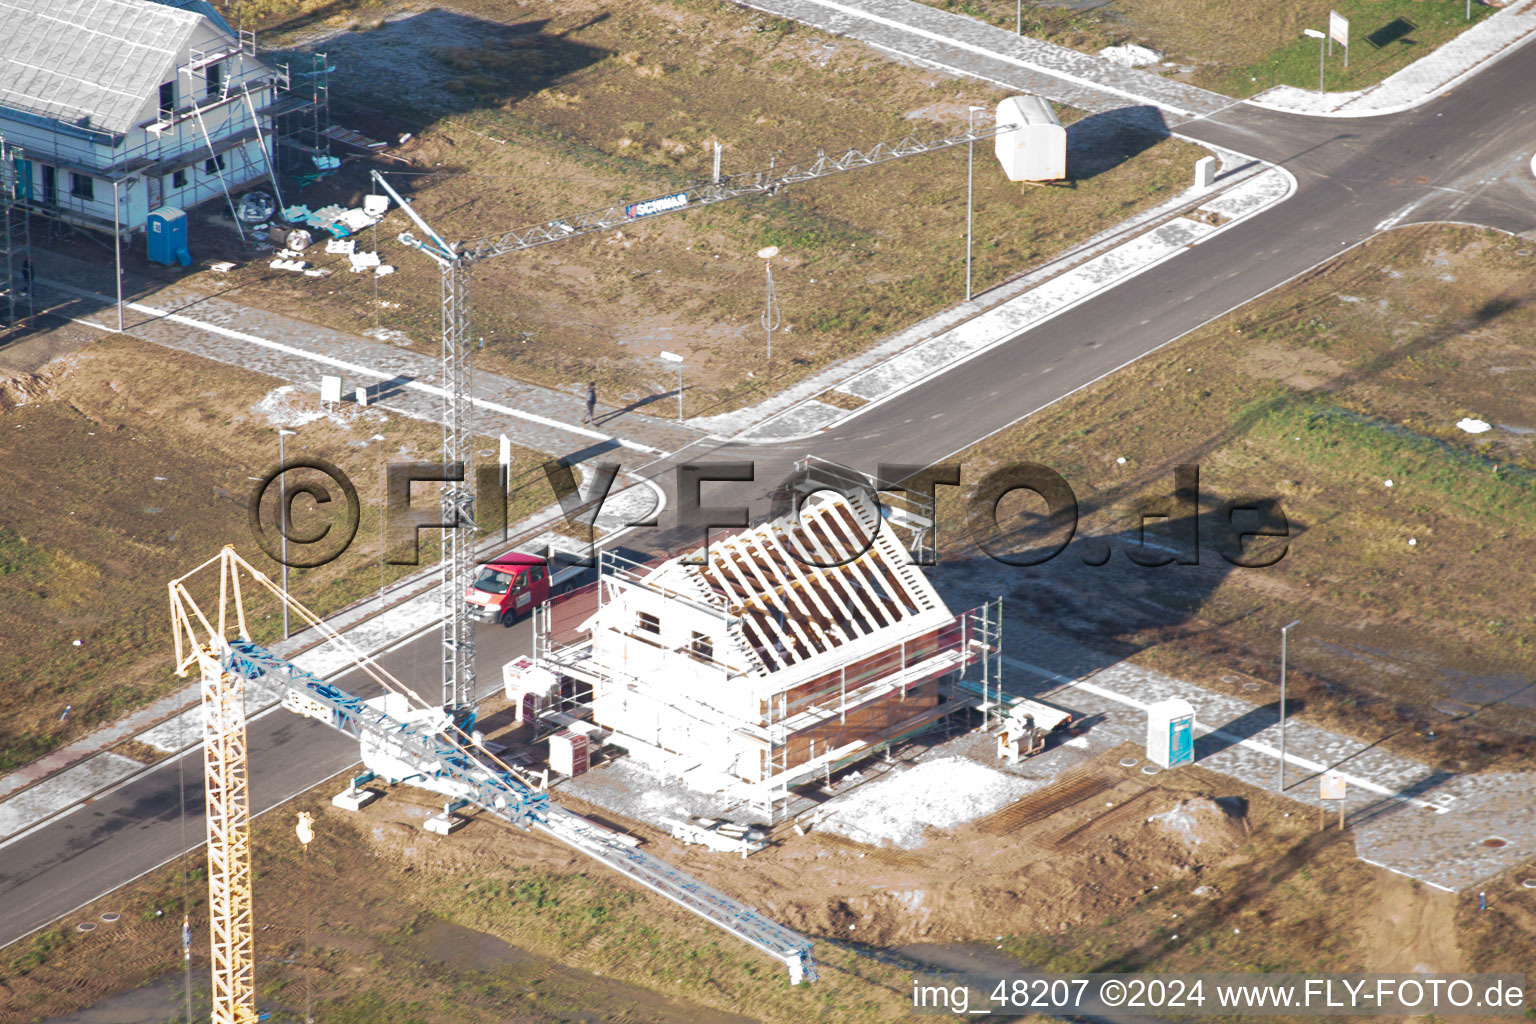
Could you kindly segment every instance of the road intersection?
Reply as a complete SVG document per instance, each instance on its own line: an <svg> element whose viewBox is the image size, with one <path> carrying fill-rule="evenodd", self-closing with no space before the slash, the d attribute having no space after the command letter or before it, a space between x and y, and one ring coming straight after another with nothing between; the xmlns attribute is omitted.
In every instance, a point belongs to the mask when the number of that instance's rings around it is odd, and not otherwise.
<svg viewBox="0 0 1536 1024"><path fill-rule="evenodd" d="M1536 47L1526 46L1479 71L1450 92L1412 109L1373 118L1334 119L1276 111L1228 101L1209 110L1162 113L1177 134L1277 164L1296 179L1290 199L1161 263L904 391L900 401L874 405L807 441L696 439L665 459L618 447L602 455L638 468L671 496L673 468L682 461L751 460L757 469L752 485L712 485L706 504L752 504L755 515L767 512L768 494L806 452L872 472L881 458L911 464L943 460L1388 229L1408 224L1444 221L1478 224L1517 234L1536 232L1536 185L1530 167L1536 121ZM201 772L193 755L182 790L182 758L166 761L76 811L6 844L0 879L1 946L182 853L181 806L185 797L187 835L202 836ZM355 743L313 722L284 714L265 714L250 723L253 811L269 810L357 761ZM436 676L438 659L436 631L399 641L381 660L400 678ZM492 680L501 664L529 646L527 623L516 628L482 627L478 639L482 677ZM673 547L686 539L665 529L640 539L640 547Z"/></svg>

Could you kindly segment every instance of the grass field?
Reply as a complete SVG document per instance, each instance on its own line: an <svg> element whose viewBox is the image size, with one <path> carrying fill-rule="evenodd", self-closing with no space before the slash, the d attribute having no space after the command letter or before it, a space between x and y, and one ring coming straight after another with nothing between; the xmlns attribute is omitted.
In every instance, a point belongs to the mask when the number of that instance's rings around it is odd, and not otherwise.
<svg viewBox="0 0 1536 1024"><path fill-rule="evenodd" d="M1075 806L1005 837L967 827L933 834L916 852L866 846L822 833L792 834L746 862L682 847L650 825L635 826L649 850L815 939L820 981L792 988L779 964L555 844L478 819L451 839L425 834L419 824L436 809L428 795L399 786L359 815L339 812L326 802L338 779L253 824L257 1007L277 1021L302 1021L309 1006L319 1021L445 1024L566 1020L642 1020L666 1024L822 1021L857 1024L909 1019L912 983L927 949L972 958L978 972L1009 962L1034 970L1119 972L1520 970L1532 947L1531 915L1522 908L1519 871L1485 883L1490 912L1477 913L1477 895L1441 893L1357 860L1349 833L1318 831L1310 814L1195 767L1144 784L1130 771L1107 796L1120 810ZM157 978L167 1020L180 1012L179 932L185 894L193 928L193 981L200 1009L207 997L205 877L195 856L185 882L177 864L164 868L0 953L0 1024L41 1021ZM1177 839L1146 816L1215 795L1232 811L1198 818L1193 842ZM315 814L317 838L304 858L291 831L298 809ZM1094 821L1093 842L1068 850L1051 847L1052 834ZM80 934L77 922L100 922L103 910L122 919ZM1126 746L1101 758L1105 770L1135 749Z"/></svg>
<svg viewBox="0 0 1536 1024"><path fill-rule="evenodd" d="M230 543L275 580L281 569L253 541L245 507L256 480L277 465L276 421L293 424L298 434L288 439L287 457L320 456L346 471L359 491L361 519L356 538L343 556L323 567L290 571L291 592L322 615L339 609L379 587L378 457L438 459L441 430L430 424L370 411L321 417L313 393L275 394L279 381L125 337L104 339L92 333L78 352L44 368L44 376L24 379L31 399L15 406L17 378L0 380L0 488L8 497L0 508L0 676L7 713L0 727L0 771L11 770L183 684L170 670L173 653L166 585ZM515 521L553 502L538 453L517 449L518 466L530 468L514 482L508 520ZM280 613L263 601L254 607L256 640L270 641L280 636ZM305 498L295 502L295 529L332 521ZM384 577L391 582L415 569L389 565ZM430 565L436 550L424 544L422 562ZM313 479L294 472L291 485Z"/></svg>
<svg viewBox="0 0 1536 1024"><path fill-rule="evenodd" d="M1024 4L1023 34L1087 52L1131 41L1162 51L1173 66L1146 69L1232 96L1246 97L1280 84L1315 90L1318 86L1318 40L1303 37L1303 28L1327 31L1331 9L1349 18L1351 47L1346 68L1342 49L1336 45L1324 68L1327 91L1358 90L1374 84L1429 53L1495 11L1493 7L1473 3L1469 22L1465 0L1328 0L1324 2L1257 4L1228 0L1117 0L1081 13L1056 5ZM924 0L933 5L1013 30L1017 17L1017 6L1004 0Z"/></svg>
<svg viewBox="0 0 1536 1024"><path fill-rule="evenodd" d="M714 0L581 0L513 6L460 0L414 14L395 4L388 22L353 32L347 5L329 4L330 21L292 20L263 36L269 45L324 50L330 63L334 120L390 141L411 132L413 139L389 152L411 163L380 162L445 238L469 239L665 193L710 177L714 142L722 143L724 174L783 166L914 135L931 140L963 132L971 104L989 109L1006 94L989 86L899 64L864 46ZM479 366L572 392L594 378L602 395L633 402L673 387L661 350L687 357L687 414L715 413L751 402L963 298L967 151L962 146L795 186L776 196L740 199L479 263L474 269L474 331L486 340ZM1201 149L1113 119L1061 111L1069 125L1071 187L1026 187L1005 181L987 144L977 146L974 280L981 291L1186 188ZM223 278L244 301L354 331L382 328L435 351L439 315L437 267L393 240L410 225L397 213L379 228L381 256L398 270L380 283L376 307L372 279L341 272L321 282L268 271L262 259ZM369 187L364 165L355 162L305 195L308 203L355 202ZM778 246L773 271L782 318L769 361L762 325L766 274L756 251ZM381 104L376 80L389 67L389 102Z"/></svg>
<svg viewBox="0 0 1536 1024"><path fill-rule="evenodd" d="M1280 625L1299 618L1288 660L1293 707L1342 731L1364 735L1451 770L1530 764L1531 680L1536 667L1536 617L1526 596L1528 567L1536 557L1536 424L1527 395L1536 375L1530 284L1535 258L1521 240L1475 229L1423 227L1390 232L1046 410L965 454L970 481L1007 461L1041 461L1066 476L1083 507L1079 536L1108 537L1122 553L1135 528L1133 509L1168 504L1174 464L1198 464L1202 499L1200 565L1134 566L1119 552L1102 568L1089 568L1073 549L1038 569L1018 569L1014 592L1040 624L1237 695L1242 677L1277 678ZM1288 552L1270 569L1234 569L1216 555L1221 501L1244 496L1275 498L1291 525ZM1467 416L1495 425L1475 435L1456 426ZM959 497L951 505L959 537Z"/></svg>

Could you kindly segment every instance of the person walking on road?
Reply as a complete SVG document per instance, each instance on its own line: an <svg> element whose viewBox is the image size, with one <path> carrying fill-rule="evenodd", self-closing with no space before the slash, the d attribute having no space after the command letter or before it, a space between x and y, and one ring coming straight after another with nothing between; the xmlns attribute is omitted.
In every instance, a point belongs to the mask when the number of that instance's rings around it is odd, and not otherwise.
<svg viewBox="0 0 1536 1024"><path fill-rule="evenodd" d="M582 422L596 424L595 415L596 397L595 382L589 382L587 387L585 413Z"/></svg>

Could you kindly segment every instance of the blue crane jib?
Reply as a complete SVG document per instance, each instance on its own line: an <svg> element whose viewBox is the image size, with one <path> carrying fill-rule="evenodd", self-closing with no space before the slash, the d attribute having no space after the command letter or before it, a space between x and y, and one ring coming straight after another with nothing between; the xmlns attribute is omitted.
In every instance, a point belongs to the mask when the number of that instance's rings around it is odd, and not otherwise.
<svg viewBox="0 0 1536 1024"><path fill-rule="evenodd" d="M639 883L784 963L793 982L817 980L812 941L659 859L623 843L595 823L560 807L509 767L487 764L441 733L439 724L408 722L296 666L247 640L230 641L221 662L225 671L283 690L282 705L288 710L313 718L356 738L363 744L387 747L391 757L409 764L413 775L398 779L457 796L508 822L537 829Z"/></svg>
<svg viewBox="0 0 1536 1024"><path fill-rule="evenodd" d="M224 660L224 669L250 680L283 687L282 704L286 709L316 719L353 737L387 745L400 757L411 762L422 776L434 776L453 785L456 795L524 829L547 815L549 798L505 767L484 763L435 729L399 720L378 707L289 663L252 642L232 640Z"/></svg>

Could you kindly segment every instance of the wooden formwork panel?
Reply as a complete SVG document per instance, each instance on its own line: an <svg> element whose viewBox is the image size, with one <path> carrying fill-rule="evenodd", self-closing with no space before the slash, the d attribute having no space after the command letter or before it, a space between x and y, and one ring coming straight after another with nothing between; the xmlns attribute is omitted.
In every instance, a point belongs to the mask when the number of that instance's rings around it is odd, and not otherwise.
<svg viewBox="0 0 1536 1024"><path fill-rule="evenodd" d="M839 747L855 742L874 743L886 737L890 730L924 710L940 704L939 680L935 678L910 686L904 697L899 690L888 695L847 710L846 715L834 716L790 735L787 740L785 767L792 768Z"/></svg>
<svg viewBox="0 0 1536 1024"><path fill-rule="evenodd" d="M793 687L784 694L786 717L810 707L837 700L845 689L849 692L900 671L906 666L933 656L944 646L958 643L960 634L958 622L909 639L905 645L899 644L848 664L845 669L834 670ZM764 702L762 712L766 717L769 706Z"/></svg>

